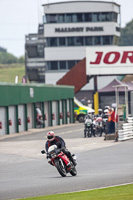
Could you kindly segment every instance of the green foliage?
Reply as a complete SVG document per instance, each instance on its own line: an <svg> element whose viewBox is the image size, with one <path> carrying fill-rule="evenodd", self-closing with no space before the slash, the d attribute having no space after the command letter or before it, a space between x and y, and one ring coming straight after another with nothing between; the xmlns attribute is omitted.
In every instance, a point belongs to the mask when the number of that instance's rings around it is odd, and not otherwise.
<svg viewBox="0 0 133 200"><path fill-rule="evenodd" d="M0 64L7 64L20 63L24 63L25 61L25 60L24 56L22 56L19 58L15 57L13 54L6 52L7 51L3 49L2 51L0 46Z"/></svg>
<svg viewBox="0 0 133 200"><path fill-rule="evenodd" d="M25 60L24 56L20 56L22 57L18 58L18 63L24 63L25 61Z"/></svg>
<svg viewBox="0 0 133 200"><path fill-rule="evenodd" d="M0 52L0 63L2 64L6 64L17 63L18 61L18 59L16 57L9 53L4 52Z"/></svg>
<svg viewBox="0 0 133 200"><path fill-rule="evenodd" d="M7 50L5 48L1 47L0 48L0 52L7 52Z"/></svg>
<svg viewBox="0 0 133 200"><path fill-rule="evenodd" d="M121 46L132 46L133 44L133 20L131 21L130 22L126 24L126 27L121 29L120 45Z"/></svg>

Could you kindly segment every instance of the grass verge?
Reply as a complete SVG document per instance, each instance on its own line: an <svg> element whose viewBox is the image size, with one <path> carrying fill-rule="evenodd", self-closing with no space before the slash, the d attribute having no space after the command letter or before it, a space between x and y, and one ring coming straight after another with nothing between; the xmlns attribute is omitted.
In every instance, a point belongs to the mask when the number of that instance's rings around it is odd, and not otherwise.
<svg viewBox="0 0 133 200"><path fill-rule="evenodd" d="M15 77L18 76L18 83L22 83L22 77L23 77L25 73L25 69L24 64L13 64L15 65L11 64L13 65L0 65L0 82L13 83L15 83Z"/></svg>
<svg viewBox="0 0 133 200"><path fill-rule="evenodd" d="M35 197L20 199L18 200L133 200L133 184L129 184L127 185L119 186L106 188L102 189L98 189L87 191L71 193L58 194L54 195L48 195L39 197Z"/></svg>

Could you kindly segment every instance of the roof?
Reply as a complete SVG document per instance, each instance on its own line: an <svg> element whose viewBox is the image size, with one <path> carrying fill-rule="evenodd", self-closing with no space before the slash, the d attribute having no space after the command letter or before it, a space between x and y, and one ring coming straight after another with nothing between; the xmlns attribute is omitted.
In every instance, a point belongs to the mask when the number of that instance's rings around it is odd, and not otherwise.
<svg viewBox="0 0 133 200"><path fill-rule="evenodd" d="M42 6L47 6L57 4L71 3L83 2L81 3L85 2L90 3L109 3L114 4L118 6L121 6L117 3L112 1L96 1L98 0L94 1L82 0L83 1L79 0L66 1L68 0L65 1L61 2L63 1L55 2L54 2L42 4Z"/></svg>
<svg viewBox="0 0 133 200"><path fill-rule="evenodd" d="M133 83L131 82L122 82L116 79L115 79L106 86L99 90L97 91L100 92L114 92L115 91L115 87L113 86L119 86L117 85L123 86L127 85L128 87L128 91L133 91ZM119 87L119 91L125 91L125 88L121 87L120 89Z"/></svg>

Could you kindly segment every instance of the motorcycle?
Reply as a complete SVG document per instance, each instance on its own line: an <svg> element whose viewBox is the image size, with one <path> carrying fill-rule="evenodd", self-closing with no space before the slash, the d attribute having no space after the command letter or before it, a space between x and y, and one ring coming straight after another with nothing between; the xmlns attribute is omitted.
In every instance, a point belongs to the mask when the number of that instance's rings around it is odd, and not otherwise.
<svg viewBox="0 0 133 200"><path fill-rule="evenodd" d="M85 128L84 126L84 137L88 136L89 137L93 136L92 135L92 120L87 118L86 117L84 124Z"/></svg>
<svg viewBox="0 0 133 200"><path fill-rule="evenodd" d="M94 119L93 122L93 127L92 125L93 129L93 132L94 136L100 136L101 138L103 131L103 121L101 117L98 117Z"/></svg>
<svg viewBox="0 0 133 200"><path fill-rule="evenodd" d="M57 169L57 170L62 177L66 177L67 173L70 173L72 176L76 176L77 175L77 171L75 166L76 166L77 162L76 164L76 158L74 154L72 155L73 159L74 162L70 161L68 157L63 153L62 148L58 149L57 146L58 145L53 145L48 148L48 153L44 152L46 151L44 150L41 151L42 154L46 153L47 154L47 158L51 160L48 160L48 163L56 167Z"/></svg>

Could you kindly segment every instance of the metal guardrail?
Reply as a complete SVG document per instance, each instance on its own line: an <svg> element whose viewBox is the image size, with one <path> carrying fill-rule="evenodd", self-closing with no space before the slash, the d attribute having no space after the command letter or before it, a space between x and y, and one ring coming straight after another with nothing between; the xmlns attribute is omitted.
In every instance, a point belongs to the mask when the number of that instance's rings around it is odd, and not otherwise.
<svg viewBox="0 0 133 200"><path fill-rule="evenodd" d="M121 141L132 139L133 139L133 117L129 117L128 119L127 117L127 123L123 123L122 128L121 130L118 130L118 140Z"/></svg>

